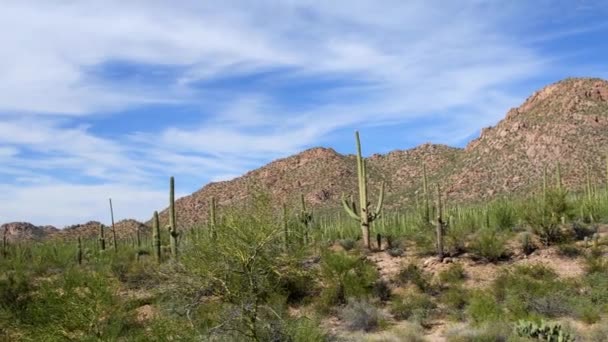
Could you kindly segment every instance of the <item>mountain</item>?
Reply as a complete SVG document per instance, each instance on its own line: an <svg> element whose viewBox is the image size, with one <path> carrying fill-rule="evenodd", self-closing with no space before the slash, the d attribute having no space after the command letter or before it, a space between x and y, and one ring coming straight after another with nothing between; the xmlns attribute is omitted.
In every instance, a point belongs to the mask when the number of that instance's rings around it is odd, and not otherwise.
<svg viewBox="0 0 608 342"><path fill-rule="evenodd" d="M584 184L587 167L596 184L604 184L608 179L606 159L608 152L608 81L596 78L570 78L550 85L536 92L521 105L508 111L505 118L495 126L483 129L479 138L471 141L464 149L435 144L425 144L412 149L372 155L367 159L372 197L376 195L381 181L386 181L386 205L389 209L412 205L415 193L421 189L422 165L426 165L429 182L441 184L448 201L459 202L484 200L504 194L523 194L538 190L545 165L552 175L559 161L564 183L573 190ZM178 224L183 228L203 224L207 221L210 198L215 197L220 209L243 203L257 188L267 192L275 204L286 203L293 207L297 206L300 194L304 194L307 203L317 211L337 209L342 194L356 194L356 167L354 155L341 155L332 149L319 147L304 151L296 155L274 161L233 180L211 183L190 195L177 200ZM25 239L34 240L49 236L72 238L79 236L97 236L100 223L91 222L58 231L54 228L37 227L26 223L5 224L10 239ZM133 220L116 223L118 237L132 237L138 227L149 232L149 226ZM166 226L168 218L166 208L161 214L161 226ZM106 236L112 237L109 228Z"/></svg>
<svg viewBox="0 0 608 342"><path fill-rule="evenodd" d="M15 222L11 223L7 223L0 226L0 239L6 236L8 242L27 241L36 241L56 234L60 231L52 226L35 226L30 223L24 222Z"/></svg>
<svg viewBox="0 0 608 342"><path fill-rule="evenodd" d="M483 129L479 138L472 141L464 148L455 148L443 145L425 144L409 150L397 150L384 155L375 154L368 158L371 194L377 194L377 188L383 179L387 185L387 207L394 207L412 204L415 192L421 188L422 164L426 165L430 183L439 182L450 201L478 201L502 194L520 194L537 189L545 166L551 174L559 161L565 185L574 188L580 187L585 181L585 175L587 166L597 183L605 183L606 171L605 157L608 151L608 81L596 78L569 78L546 87L534 93L521 106L509 110L505 118L495 126ZM354 155L342 155L328 148L312 148L296 155L277 160L233 180L209 184L192 194L177 200L178 222L185 227L206 222L210 198L215 197L220 208L243 202L249 196L251 188L261 188L268 192L277 204L284 202L295 204L299 194L303 194L310 205L318 209L338 207L341 193L356 194L356 169ZM161 225L167 223L167 210L161 213Z"/></svg>

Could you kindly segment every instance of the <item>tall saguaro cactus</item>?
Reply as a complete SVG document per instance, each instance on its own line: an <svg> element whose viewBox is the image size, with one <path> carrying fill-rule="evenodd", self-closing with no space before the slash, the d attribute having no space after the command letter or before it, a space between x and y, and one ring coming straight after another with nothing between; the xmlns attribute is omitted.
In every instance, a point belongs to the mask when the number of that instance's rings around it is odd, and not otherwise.
<svg viewBox="0 0 608 342"><path fill-rule="evenodd" d="M115 227L114 216L113 209L112 200L110 197L109 201L111 216L112 231L113 237L113 246L116 253L117 251L117 239Z"/></svg>
<svg viewBox="0 0 608 342"><path fill-rule="evenodd" d="M437 255L440 260L443 260L444 254L444 230L445 224L442 216L443 216L441 193L440 185L438 183L436 188L437 194L437 209L436 211L437 215L435 223L436 227L436 237Z"/></svg>
<svg viewBox="0 0 608 342"><path fill-rule="evenodd" d="M153 244L155 256L158 263L162 262L161 261L161 244L160 229L159 216L157 211L154 212L153 223Z"/></svg>
<svg viewBox="0 0 608 342"><path fill-rule="evenodd" d="M299 215L298 216L304 230L303 234L302 236L305 244L309 243L309 228L311 223L313 219L313 215L312 212L307 209L304 194L301 194L300 198L301 200L301 210Z"/></svg>
<svg viewBox="0 0 608 342"><path fill-rule="evenodd" d="M172 257L177 261L178 255L178 241L179 233L177 230L176 216L175 205L175 191L174 193L175 184L174 177L170 177L170 192L169 215L169 219L170 221L168 227L169 232L170 236L170 245Z"/></svg>
<svg viewBox="0 0 608 342"><path fill-rule="evenodd" d="M83 253L81 237L79 235L77 242L77 260L79 265L81 265L83 260Z"/></svg>
<svg viewBox="0 0 608 342"><path fill-rule="evenodd" d="M343 195L342 202L343 206L348 215L360 222L364 244L369 249L371 249L370 234L370 224L379 217L382 209L384 197L384 182L382 182L377 205L375 210L370 208L371 203L368 202L367 187L367 172L365 162L361 152L361 146L359 132L355 132L357 152L357 169L358 179L359 201L359 211L354 201L350 205Z"/></svg>
<svg viewBox="0 0 608 342"><path fill-rule="evenodd" d="M426 166L427 165L423 164L423 200L424 204L423 213L423 219L425 223L425 224L431 221L430 207L429 200L429 196L430 196L428 188L428 182Z"/></svg>
<svg viewBox="0 0 608 342"><path fill-rule="evenodd" d="M100 231L99 232L99 239L101 251L105 251L106 245L105 235L104 230L103 224L100 224L99 227Z"/></svg>

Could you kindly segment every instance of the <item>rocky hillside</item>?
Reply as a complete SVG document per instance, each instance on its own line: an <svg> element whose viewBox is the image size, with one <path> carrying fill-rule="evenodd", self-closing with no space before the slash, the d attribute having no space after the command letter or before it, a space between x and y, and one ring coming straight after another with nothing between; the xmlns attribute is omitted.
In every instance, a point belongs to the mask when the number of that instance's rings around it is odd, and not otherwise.
<svg viewBox="0 0 608 342"><path fill-rule="evenodd" d="M101 225L105 230L106 238L110 241L112 237L112 233L110 228L96 221L91 221L86 223L69 226L62 229L58 229L52 226L36 226L30 223L24 222L18 222L8 223L0 226L0 240L5 233L9 242L24 241L35 241L48 238L52 238L74 240L79 237L84 238L98 238ZM130 219L120 221L115 224L117 238L121 239L132 238L136 236L137 229L144 234L150 235L151 231L150 227L140 222Z"/></svg>
<svg viewBox="0 0 608 342"><path fill-rule="evenodd" d="M589 167L597 183L604 183L606 170L605 156L608 151L608 81L595 78L570 78L548 86L529 97L520 107L509 110L505 118L495 126L483 129L480 137L471 142L463 149L427 144L408 150L391 152L385 155L372 155L368 160L371 187L377 187L382 179L387 182L387 206L392 207L411 204L415 191L419 190L423 163L427 166L430 182L440 182L450 201L476 201L507 193L523 193L537 188L545 164L551 173L557 162L561 163L564 183L573 188L579 187L584 181L585 168ZM222 207L242 202L254 187L268 191L276 202L294 203L302 192L310 204L318 208L337 208L342 193L350 194L355 191L356 177L355 158L351 155L340 155L331 149L314 148L296 155L276 161L233 180L209 184L200 190L177 201L180 225L190 226L206 222L209 199L214 196ZM161 220L166 223L166 211L162 211Z"/></svg>

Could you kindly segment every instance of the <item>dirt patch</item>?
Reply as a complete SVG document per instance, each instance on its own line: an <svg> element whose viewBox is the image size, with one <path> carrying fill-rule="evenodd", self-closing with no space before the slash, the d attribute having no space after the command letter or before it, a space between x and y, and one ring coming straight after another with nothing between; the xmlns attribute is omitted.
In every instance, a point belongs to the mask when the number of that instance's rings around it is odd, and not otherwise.
<svg viewBox="0 0 608 342"><path fill-rule="evenodd" d="M135 310L136 312L136 318L138 322L143 322L148 321L153 319L157 316L158 312L152 305L143 305Z"/></svg>

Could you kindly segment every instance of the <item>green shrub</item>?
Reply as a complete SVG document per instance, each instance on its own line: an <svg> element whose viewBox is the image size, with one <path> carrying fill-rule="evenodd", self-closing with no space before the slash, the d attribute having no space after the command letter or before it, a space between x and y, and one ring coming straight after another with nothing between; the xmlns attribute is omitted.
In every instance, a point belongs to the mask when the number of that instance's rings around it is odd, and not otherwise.
<svg viewBox="0 0 608 342"><path fill-rule="evenodd" d="M442 293L440 298L442 303L453 313L458 313L464 309L465 309L469 299L469 292L465 288L458 286L451 287Z"/></svg>
<svg viewBox="0 0 608 342"><path fill-rule="evenodd" d="M558 246L558 253L562 256L566 257L573 258L580 256L582 253L581 249L577 246L572 244L561 244L559 245Z"/></svg>
<svg viewBox="0 0 608 342"><path fill-rule="evenodd" d="M452 285L460 283L466 279L466 275L463 266L459 263L452 263L444 270L439 273L438 277L441 284L446 285Z"/></svg>
<svg viewBox="0 0 608 342"><path fill-rule="evenodd" d="M305 317L304 317L290 321L288 325L289 341L298 342L319 342L328 341L328 338L325 333L321 328L319 323L315 320Z"/></svg>
<svg viewBox="0 0 608 342"><path fill-rule="evenodd" d="M525 232L520 235L520 240L521 248L522 252L526 255L529 255L534 252L537 248L532 239L531 233Z"/></svg>
<svg viewBox="0 0 608 342"><path fill-rule="evenodd" d="M523 216L532 229L540 238L545 245L551 245L562 241L563 235L560 226L562 216L567 218L570 207L567 198L567 191L560 189L548 189L546 197L546 201L542 200L533 200L528 203L527 208Z"/></svg>
<svg viewBox="0 0 608 342"><path fill-rule="evenodd" d="M409 284L413 284L420 290L424 292L430 292L434 290L431 284L430 280L430 276L427 274L416 265L414 264L409 264L400 270L396 277L396 283L399 285L404 286Z"/></svg>
<svg viewBox="0 0 608 342"><path fill-rule="evenodd" d="M386 251L391 257L399 257L403 256L404 252L404 251L402 248L398 247L394 247L389 249Z"/></svg>
<svg viewBox="0 0 608 342"><path fill-rule="evenodd" d="M336 252L323 255L321 263L321 281L324 285L320 298L320 310L325 311L335 305L346 304L349 298L360 298L369 294L372 290L374 284L378 277L376 269L366 260L358 256L350 255L344 252Z"/></svg>
<svg viewBox="0 0 608 342"><path fill-rule="evenodd" d="M474 291L469 299L469 303L466 309L468 315L474 323L479 324L479 323L497 321L503 317L503 312L499 304L491 294L483 291Z"/></svg>
<svg viewBox="0 0 608 342"><path fill-rule="evenodd" d="M506 247L505 247L507 239L505 235L497 232L497 231L489 229L482 229L477 233L475 240L471 245L471 251L479 258L485 259L490 262L495 262L505 257L506 255Z"/></svg>
<svg viewBox="0 0 608 342"><path fill-rule="evenodd" d="M392 293L390 286L386 280L380 279L374 283L372 294L382 301L387 301L391 299Z"/></svg>
<svg viewBox="0 0 608 342"><path fill-rule="evenodd" d="M493 202L489 208L491 216L491 221L496 229L503 230L513 229L516 219L515 210L511 201L503 199Z"/></svg>
<svg viewBox="0 0 608 342"><path fill-rule="evenodd" d="M488 322L475 327L465 326L457 326L450 328L446 331L446 340L450 342L501 342L506 341L515 342L520 340L513 339L513 328L508 323L502 322Z"/></svg>
<svg viewBox="0 0 608 342"><path fill-rule="evenodd" d="M355 241L352 239L341 239L339 240L338 241L339 245L346 251L348 251L352 250L355 246Z"/></svg>
<svg viewBox="0 0 608 342"><path fill-rule="evenodd" d="M402 297L398 297L393 300L390 306L390 312L396 320L413 320L422 323L426 321L431 315L436 306L431 297L423 293L412 292Z"/></svg>
<svg viewBox="0 0 608 342"><path fill-rule="evenodd" d="M351 299L346 306L341 309L339 316L344 322L348 330L355 331L361 330L367 332L375 330L379 327L382 318L378 309L366 300L355 300Z"/></svg>

